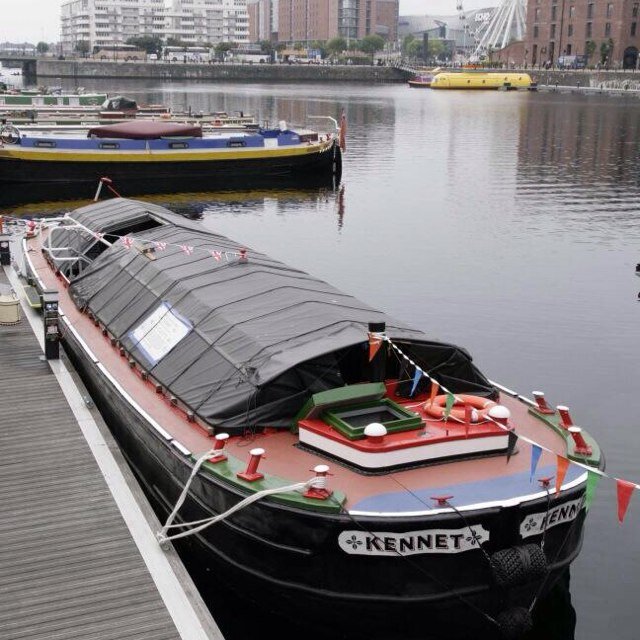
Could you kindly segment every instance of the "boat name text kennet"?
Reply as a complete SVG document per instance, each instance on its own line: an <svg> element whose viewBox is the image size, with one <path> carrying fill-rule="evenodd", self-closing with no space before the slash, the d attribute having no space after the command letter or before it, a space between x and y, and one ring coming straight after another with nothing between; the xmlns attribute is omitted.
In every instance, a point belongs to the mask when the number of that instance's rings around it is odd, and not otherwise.
<svg viewBox="0 0 640 640"><path fill-rule="evenodd" d="M441 529L417 531L400 534L389 532L367 532L351 530L340 533L338 542L342 550L350 554L365 555L408 555L430 553L458 553L478 548L480 543L489 541L489 531L478 525L458 529Z"/></svg>
<svg viewBox="0 0 640 640"><path fill-rule="evenodd" d="M556 506L548 511L531 514L525 517L520 526L520 534L523 539L534 535L539 535L546 529L574 520L580 512L584 502L584 496L578 499Z"/></svg>

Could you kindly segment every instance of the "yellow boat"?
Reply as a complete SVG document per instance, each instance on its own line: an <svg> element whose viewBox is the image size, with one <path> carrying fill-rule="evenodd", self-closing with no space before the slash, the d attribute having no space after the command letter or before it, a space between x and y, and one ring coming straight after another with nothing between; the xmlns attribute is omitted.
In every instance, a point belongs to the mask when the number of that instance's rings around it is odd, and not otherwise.
<svg viewBox="0 0 640 640"><path fill-rule="evenodd" d="M514 72L440 72L431 80L431 89L508 89L527 89L533 87L531 78L528 73Z"/></svg>

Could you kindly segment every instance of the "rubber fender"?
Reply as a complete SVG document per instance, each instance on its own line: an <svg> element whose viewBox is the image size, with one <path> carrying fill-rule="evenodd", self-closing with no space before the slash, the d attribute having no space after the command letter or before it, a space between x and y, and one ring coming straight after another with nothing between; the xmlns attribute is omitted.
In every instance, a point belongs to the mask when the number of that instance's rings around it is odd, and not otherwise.
<svg viewBox="0 0 640 640"><path fill-rule="evenodd" d="M516 640L528 632L533 628L533 622L530 612L525 607L516 607L503 611L496 617L496 621L500 629L501 635L504 640Z"/></svg>
<svg viewBox="0 0 640 640"><path fill-rule="evenodd" d="M547 572L547 563L545 554L540 545L532 544L511 547L493 553L490 559L491 568L494 580L500 587L508 587L529 582L543 578Z"/></svg>

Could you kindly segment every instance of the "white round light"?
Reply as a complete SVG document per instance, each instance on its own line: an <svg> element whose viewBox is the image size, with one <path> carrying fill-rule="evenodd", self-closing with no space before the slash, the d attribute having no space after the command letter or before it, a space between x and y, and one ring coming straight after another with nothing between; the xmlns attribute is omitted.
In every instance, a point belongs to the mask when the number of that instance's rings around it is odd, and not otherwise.
<svg viewBox="0 0 640 640"><path fill-rule="evenodd" d="M385 426L379 423L371 423L365 427L364 432L365 436L370 437L382 437L387 434L387 430Z"/></svg>
<svg viewBox="0 0 640 640"><path fill-rule="evenodd" d="M500 418L505 420L510 418L511 414L508 408L502 405L496 405L489 410L488 415L492 418L499 420Z"/></svg>

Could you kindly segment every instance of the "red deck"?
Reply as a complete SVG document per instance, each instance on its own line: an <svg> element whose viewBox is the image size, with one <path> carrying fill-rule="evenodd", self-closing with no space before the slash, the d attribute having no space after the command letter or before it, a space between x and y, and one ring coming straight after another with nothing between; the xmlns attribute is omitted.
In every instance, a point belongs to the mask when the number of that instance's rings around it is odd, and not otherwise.
<svg viewBox="0 0 640 640"><path fill-rule="evenodd" d="M346 509L367 498L403 491L426 491L445 486L487 482L497 478L528 474L530 463L530 446L520 439L518 449L507 464L505 455L469 460L458 460L415 469L404 469L383 475L365 475L339 463L294 446L298 443L298 436L286 431L269 429L262 433L231 437L226 444L226 452L245 461L253 447L263 447L267 454L260 464L260 472L277 475L293 482L308 480L314 474L311 470L316 464L328 464L330 468L329 486L342 491L347 495ZM40 237L28 240L29 258L43 285L59 290L61 311L97 359L124 390L139 406L176 440L197 456L213 448L213 438L201 425L189 421L184 411L172 405L168 396L156 393L154 384L142 379L139 369L131 367L127 357L121 356L117 348L88 315L81 313L68 296L65 281L54 274L41 252ZM548 449L566 455L565 440L529 413L527 404L502 393L499 402L511 411L511 423L519 434L526 436ZM465 424L428 419L424 421L430 441L441 442L467 438ZM425 442L417 431L386 435L386 448L405 446L408 438L414 441L413 447ZM499 430L495 425L484 424L469 426L471 436L481 438L494 435ZM419 397L403 405L427 418L421 408L428 397ZM309 421L308 428L336 439L335 433L326 433L328 428L315 421ZM538 466L555 465L555 456L544 451ZM362 440L357 446L365 451L373 446ZM540 489L534 480L527 493L534 493ZM483 502L483 497L479 493L477 502Z"/></svg>

